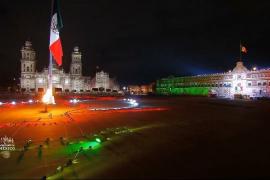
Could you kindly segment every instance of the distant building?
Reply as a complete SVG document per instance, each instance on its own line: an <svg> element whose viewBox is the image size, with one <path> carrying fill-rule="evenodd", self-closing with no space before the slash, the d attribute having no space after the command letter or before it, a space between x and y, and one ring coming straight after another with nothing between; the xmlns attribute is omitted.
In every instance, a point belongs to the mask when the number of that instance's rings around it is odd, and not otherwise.
<svg viewBox="0 0 270 180"><path fill-rule="evenodd" d="M90 92L96 88L101 88L113 90L118 91L119 87L117 83L114 79L109 79L109 74L102 71L101 72L97 72L94 78L87 76L82 76L82 60L81 62L82 55L77 46L75 46L71 55L72 60L70 66L70 73L65 73L63 69L58 69L55 64L53 67L53 75L52 79L53 83L53 87L56 92ZM26 92L43 92L47 89L48 85L48 68L44 68L43 71L39 72L36 71L36 53L32 47L32 43L27 40L21 50L21 74L20 83L21 91Z"/></svg>
<svg viewBox="0 0 270 180"><path fill-rule="evenodd" d="M148 84L150 85L132 85L128 86L127 91L130 93L128 94L137 95L146 95L152 93L153 93L153 84Z"/></svg>
<svg viewBox="0 0 270 180"><path fill-rule="evenodd" d="M102 71L101 72L97 72L96 74L96 78L95 87L99 87L97 88L101 87L105 89L109 89L110 83L109 84L110 79L109 78L109 74Z"/></svg>
<svg viewBox="0 0 270 180"><path fill-rule="evenodd" d="M164 78L157 80L156 85L156 90L157 94L170 95L190 94L191 95L212 95L220 97L229 98L235 98L239 97L244 98L270 97L270 69L265 69L257 70L256 68L249 70L244 66L242 61L238 61L235 68L231 71L224 73L211 74L203 75L180 77L172 77Z"/></svg>

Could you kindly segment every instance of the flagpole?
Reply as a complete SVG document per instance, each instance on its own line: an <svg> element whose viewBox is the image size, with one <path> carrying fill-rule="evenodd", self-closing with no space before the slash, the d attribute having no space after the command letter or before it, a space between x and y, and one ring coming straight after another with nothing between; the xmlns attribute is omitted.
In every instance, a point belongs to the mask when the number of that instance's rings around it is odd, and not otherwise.
<svg viewBox="0 0 270 180"><path fill-rule="evenodd" d="M43 101L46 105L46 112L47 110L47 104L55 104L55 102L53 94L53 85L52 81L53 71L53 57L51 52L49 49L49 57L48 74L48 85L47 90L44 96L43 97ZM49 47L50 45L51 31L51 27L52 21L51 23L52 19L50 22L49 35ZM51 17L49 18L52 18L53 12L54 0L52 0L51 9Z"/></svg>
<svg viewBox="0 0 270 180"><path fill-rule="evenodd" d="M48 80L48 87L49 91L51 91L52 94L52 72L53 74L52 69L52 57L53 59L51 51L49 49L49 66L48 71L49 69ZM51 26L52 22L51 22L52 20L51 19L53 15L53 10L54 0L52 0L51 7L50 25L49 32L50 32L49 35L49 48L50 46L51 30ZM50 101L50 103L53 103L52 99L48 101Z"/></svg>
<svg viewBox="0 0 270 180"><path fill-rule="evenodd" d="M52 90L52 55L50 51L50 53L49 57L50 55L49 60L49 67L48 82L48 88Z"/></svg>
<svg viewBox="0 0 270 180"><path fill-rule="evenodd" d="M48 85L49 89L51 89L52 92L52 57L53 59L51 51L49 49L49 78L48 76L49 86ZM51 29L51 22L52 20L51 19L53 15L53 12L54 0L50 1L52 2L51 5L51 14L50 19L51 21L50 20L50 24L49 33L50 31L49 36L49 47L50 45Z"/></svg>
<svg viewBox="0 0 270 180"><path fill-rule="evenodd" d="M241 49L242 45L241 44L241 39L240 42L240 47L239 45L240 49L239 53L240 51L240 55L239 58L240 56L240 61L242 61L242 54Z"/></svg>
<svg viewBox="0 0 270 180"><path fill-rule="evenodd" d="M55 104L55 102L53 94L53 60L55 60L59 66L62 64L62 55L63 57L62 47L59 34L59 30L62 26L61 17L57 17L61 15L58 9L57 0L52 0L51 13L51 17L49 33L49 55L48 74L48 81L47 90L42 99L42 101L46 104Z"/></svg>

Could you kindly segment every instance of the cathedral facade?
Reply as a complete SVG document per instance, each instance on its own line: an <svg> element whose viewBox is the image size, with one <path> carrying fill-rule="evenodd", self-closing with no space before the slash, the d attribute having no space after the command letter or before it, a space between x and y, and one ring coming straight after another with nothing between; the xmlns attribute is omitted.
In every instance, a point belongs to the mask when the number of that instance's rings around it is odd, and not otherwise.
<svg viewBox="0 0 270 180"><path fill-rule="evenodd" d="M52 78L53 84L53 88L55 92L74 92L78 93L87 92L97 91L101 90L109 92L113 91L116 92L119 90L119 86L115 80L110 78L108 73L101 71L102 72L97 72L95 77L85 76L82 75L82 55L78 47L74 47L71 57L70 72L66 74L63 69L59 69L55 66L53 66L53 74ZM41 72L36 72L36 53L32 46L32 42L26 41L24 46L21 49L21 71L20 86L22 92L43 92L47 89L48 85L48 68L44 68Z"/></svg>

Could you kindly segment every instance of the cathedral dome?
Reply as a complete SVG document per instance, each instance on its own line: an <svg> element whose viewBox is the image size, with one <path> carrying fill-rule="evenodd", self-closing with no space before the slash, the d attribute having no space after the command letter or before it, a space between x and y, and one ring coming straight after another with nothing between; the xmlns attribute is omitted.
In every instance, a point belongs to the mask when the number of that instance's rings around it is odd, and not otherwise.
<svg viewBox="0 0 270 180"><path fill-rule="evenodd" d="M31 47L32 45L32 43L30 41L26 41L25 43L25 47Z"/></svg>
<svg viewBox="0 0 270 180"><path fill-rule="evenodd" d="M77 46L74 47L74 52L79 52L79 47Z"/></svg>

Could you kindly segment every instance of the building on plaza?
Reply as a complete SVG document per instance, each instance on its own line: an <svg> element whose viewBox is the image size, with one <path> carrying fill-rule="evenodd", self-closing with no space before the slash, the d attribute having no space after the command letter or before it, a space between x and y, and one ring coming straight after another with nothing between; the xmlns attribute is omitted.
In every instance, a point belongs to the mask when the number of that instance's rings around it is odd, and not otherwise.
<svg viewBox="0 0 270 180"><path fill-rule="evenodd" d="M237 63L235 68L231 71L223 73L201 75L181 77L172 77L164 78L157 80L156 85L156 93L164 95L178 95L182 94L197 95L210 95L227 98L251 98L266 97L270 97L270 69L259 69L254 68L250 70L246 68L241 60L237 62Z"/></svg>
<svg viewBox="0 0 270 180"><path fill-rule="evenodd" d="M132 95L147 95L153 93L153 83L152 83L148 85L129 85L127 88L127 92Z"/></svg>
<svg viewBox="0 0 270 180"><path fill-rule="evenodd" d="M110 79L109 81L109 74L102 71L101 72L97 72L96 74L95 81L96 87L103 87L104 89L108 89L110 84L109 83Z"/></svg>
<svg viewBox="0 0 270 180"><path fill-rule="evenodd" d="M59 69L55 64L53 67L53 77L52 77L54 92L90 92L94 89L102 89L109 91L119 91L119 86L115 79L111 79L108 73L101 71L102 72L97 72L94 78L92 78L89 76L83 76L82 71L82 55L77 46L75 46L71 55L71 61L69 74L64 72L63 68ZM44 68L41 72L37 72L36 68L36 64L37 60L36 57L36 53L32 46L32 42L26 41L24 46L21 49L21 71L20 86L22 92L43 92L47 89L48 85L48 68Z"/></svg>

